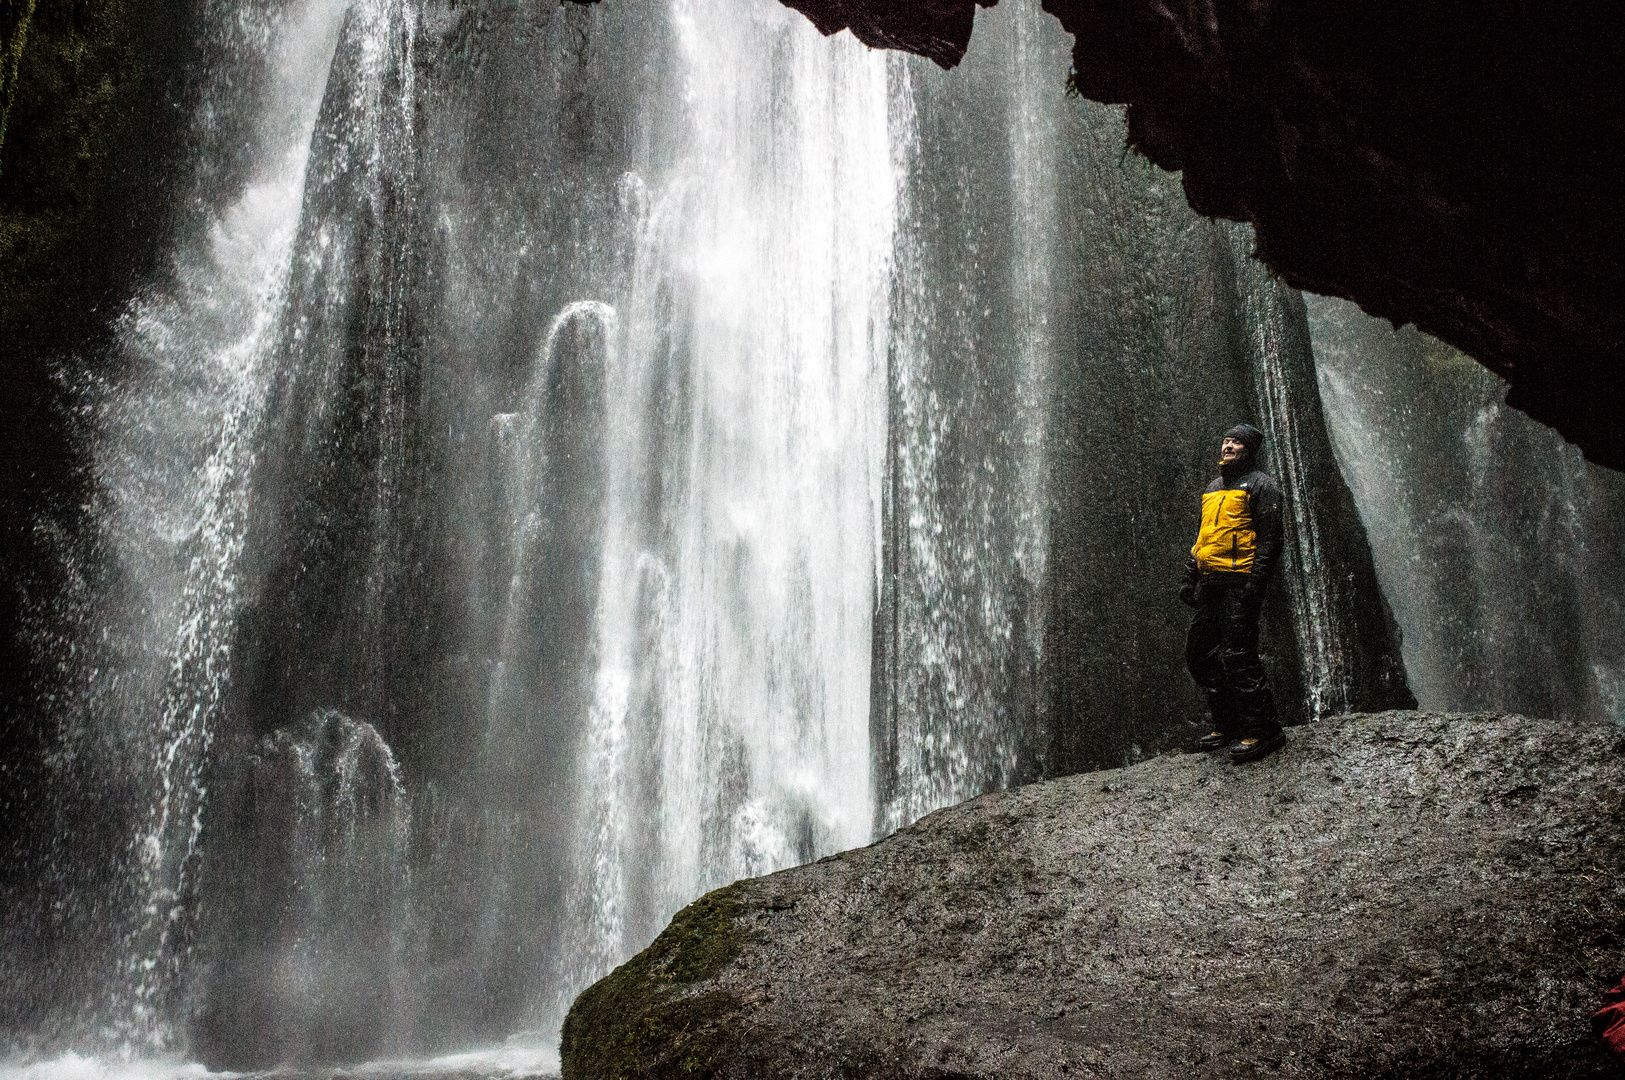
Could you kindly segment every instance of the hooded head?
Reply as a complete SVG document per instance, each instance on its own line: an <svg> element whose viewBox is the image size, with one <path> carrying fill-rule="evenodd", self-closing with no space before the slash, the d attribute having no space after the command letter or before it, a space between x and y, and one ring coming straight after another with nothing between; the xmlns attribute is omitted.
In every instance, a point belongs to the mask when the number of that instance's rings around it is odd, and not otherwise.
<svg viewBox="0 0 1625 1080"><path fill-rule="evenodd" d="M1246 423L1240 423L1227 430L1222 437L1222 444L1233 440L1241 446L1242 452L1232 456L1225 456L1221 450L1221 466L1232 468L1244 466L1255 460L1264 438L1262 431Z"/></svg>

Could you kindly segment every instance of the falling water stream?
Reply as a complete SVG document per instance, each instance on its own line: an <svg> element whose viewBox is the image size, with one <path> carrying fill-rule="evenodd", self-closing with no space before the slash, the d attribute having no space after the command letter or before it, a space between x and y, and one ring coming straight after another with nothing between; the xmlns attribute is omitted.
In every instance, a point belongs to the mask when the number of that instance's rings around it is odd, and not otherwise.
<svg viewBox="0 0 1625 1080"><path fill-rule="evenodd" d="M103 522L129 590L100 633L170 643L90 672L90 707L117 711L99 722L147 732L137 749L134 783L151 795L131 843L128 887L140 914L130 933L112 1023L133 1039L163 1045L171 1039L161 998L179 963L174 940L201 829L205 791L201 773L229 672L228 636L237 608L248 477L287 294L293 244L299 222L312 134L346 3L314 0L275 12L246 10L239 25L215 30L248 38L239 48L264 48L269 74L247 182L238 198L210 224L202 250L181 252L173 290L136 300L121 321L121 342L134 374L98 401L103 434L96 458L101 489L111 497ZM102 694L103 679L135 684Z"/></svg>
<svg viewBox="0 0 1625 1080"><path fill-rule="evenodd" d="M1281 486L1284 504L1292 526L1287 533L1292 546L1285 561L1311 567L1328 565L1320 522L1311 511L1318 495L1311 490L1309 447L1326 441L1320 409L1293 408L1294 385L1300 388L1312 378L1301 317L1294 318L1295 295L1282 284L1267 279L1263 269L1244 262L1251 243L1250 230L1232 226L1225 231L1239 260L1255 282L1246 292L1245 321L1254 358L1256 411L1273 437L1267 452L1271 469ZM1301 650L1301 665L1309 715L1314 719L1350 712L1354 696L1348 668L1349 647L1340 640L1350 622L1347 612L1337 610L1339 600L1329 574L1294 574L1285 578L1293 594L1292 612ZM1286 368L1295 363L1300 367L1296 380L1287 375ZM1316 431L1301 430L1311 424Z"/></svg>
<svg viewBox="0 0 1625 1080"><path fill-rule="evenodd" d="M1625 510L1625 478L1588 464L1560 436L1504 405L1505 386L1467 357L1409 327L1398 330L1343 301L1312 297L1308 308L1332 441L1371 533L1373 551L1404 636L1405 661L1422 706L1442 710L1497 709L1534 715L1625 721L1625 553L1616 522Z"/></svg>
<svg viewBox="0 0 1625 1080"><path fill-rule="evenodd" d="M673 7L689 129L659 185L632 205L633 252L623 331L603 355L606 453L602 560L594 625L594 672L581 785L578 959L572 984L602 972L652 936L675 908L711 888L865 842L871 819L867 746L869 627L879 470L877 399L884 368L885 286L892 222L884 57L800 32L790 12L698 0Z"/></svg>

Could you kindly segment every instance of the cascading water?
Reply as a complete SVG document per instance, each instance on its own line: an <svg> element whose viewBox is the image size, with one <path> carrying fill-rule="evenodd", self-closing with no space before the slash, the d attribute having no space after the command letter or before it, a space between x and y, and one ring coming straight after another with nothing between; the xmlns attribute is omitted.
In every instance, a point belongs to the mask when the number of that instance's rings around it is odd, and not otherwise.
<svg viewBox="0 0 1625 1080"><path fill-rule="evenodd" d="M1320 408L1303 408L1304 387L1312 385L1312 370L1304 341L1301 312L1293 310L1295 293L1267 276L1262 267L1248 265L1252 238L1248 228L1232 226L1225 229L1243 275L1251 279L1242 291L1246 299L1244 318L1254 362L1257 412L1273 437L1268 452L1270 467L1279 481L1292 527L1287 531L1292 545L1285 562L1316 569L1329 564L1319 520L1309 512L1315 501L1306 454L1312 437L1324 445L1325 433L1318 430L1308 438L1299 428L1307 422L1320 428ZM1329 575L1314 572L1287 575L1309 712L1313 719L1349 712L1354 695L1349 672L1350 648L1342 639L1351 620L1333 608L1337 602ZM1289 374L1285 366L1293 364L1299 369Z"/></svg>
<svg viewBox="0 0 1625 1080"><path fill-rule="evenodd" d="M1411 328L1397 330L1342 301L1312 298L1309 307L1318 371L1334 446L1371 534L1373 554L1402 631L1406 665L1421 704L1432 709L1513 711L1536 715L1625 719L1625 553L1616 523L1625 511L1625 483L1617 474L1588 465L1558 435L1503 405L1504 386L1472 361Z"/></svg>
<svg viewBox="0 0 1625 1080"><path fill-rule="evenodd" d="M205 873L230 885L209 892L230 910L215 913L240 931L229 950L213 950L214 981L235 991L229 999L217 994L265 1060L343 1060L353 1055L352 1032L379 1022L385 1030L384 1049L399 1051L409 1045L414 998L411 952L409 848L412 812L398 762L374 728L327 709L267 736L239 758L219 793L239 815L232 846L213 852ZM267 878L266 866L286 871Z"/></svg>
<svg viewBox="0 0 1625 1080"><path fill-rule="evenodd" d="M885 125L886 59L804 33L789 12L699 0L674 6L686 127L673 159L650 184L628 177L634 237L624 336L608 367L606 514L591 706L583 760L578 874L567 986L581 986L652 936L672 911L709 888L866 841L871 817L867 747L868 629L879 473L877 390L881 376L892 195Z"/></svg>
<svg viewBox="0 0 1625 1080"><path fill-rule="evenodd" d="M212 29L247 62L262 50L267 74L255 110L247 185L209 225L202 248L178 254L173 287L135 301L119 323L128 380L96 394L98 487L108 498L101 515L102 549L116 565L118 597L104 607L86 634L84 717L70 733L76 751L110 764L129 753L131 797L146 803L125 856L121 891L135 908L125 932L123 967L101 1021L130 1043L161 1047L172 1041L167 999L180 968L205 795L202 768L229 675L229 637L240 599L237 586L254 432L261 414L284 304L312 132L346 5L335 0L312 0L277 11L250 6ZM129 738L129 750L102 740Z"/></svg>
<svg viewBox="0 0 1625 1080"><path fill-rule="evenodd" d="M889 371L889 453L880 595L880 680L874 703L880 795L876 831L887 833L936 808L1036 775L1034 736L1037 665L1043 622L1042 586L1047 545L1045 449L1054 345L1049 314L1060 229L1056 110L1038 88L1064 80L1065 58L1040 12L1021 6L1000 23L984 27L965 68L998 67L1008 86L994 92L981 115L945 134L934 113L944 76L919 64L894 64L893 121L901 189ZM989 222L970 205L942 206L966 195L964 180L944 191L939 178L957 168L965 137L990 140L974 169L988 199L1010 199L1009 219ZM985 331L996 307L1000 324L996 336Z"/></svg>
<svg viewBox="0 0 1625 1080"><path fill-rule="evenodd" d="M1295 632L1306 720L1366 709L1416 707L1398 650L1393 618L1378 585L1365 530L1348 487L1334 459L1321 404L1303 298L1251 258L1251 230L1232 225L1225 229L1236 264L1238 287L1244 297L1242 323L1252 364L1258 413L1272 436L1265 455L1283 490L1288 518L1285 580Z"/></svg>
<svg viewBox="0 0 1625 1080"><path fill-rule="evenodd" d="M288 375L286 357L301 335L287 324L301 294L296 252L311 253L312 243L300 241L309 169L319 112L335 110L326 75L343 38L353 55L352 121L377 113L376 79L401 18L387 3L310 0L299 3L212 5L201 16L214 53L225 65L204 90L208 101L237 111L227 122L208 111L198 121L198 140L208 146L218 125L246 133L246 143L200 169L202 198L223 205L177 253L171 280L133 301L118 323L120 379L86 389L86 402L94 417L92 458L103 503L95 509L101 595L79 629L77 713L65 727L58 783L67 810L85 772L117 785L134 835L109 857L102 922L120 937L116 974L93 964L51 987L78 1020L127 1054L185 1041L173 1021L190 991L185 982L196 936L211 749L231 694L235 637L247 587L244 556L251 531L250 495L268 402ZM233 198L208 187L219 174L247 178Z"/></svg>
<svg viewBox="0 0 1625 1080"><path fill-rule="evenodd" d="M1274 614L1274 661L1309 714L1377 702L1397 670L1325 442L1296 297L1245 265L1235 238L1192 216L1168 180L1123 157L1121 113L1065 100L1066 36L1030 2L988 11L958 72L820 37L792 11L734 0L624 0L588 8L419 0L218 0L208 24L229 37L198 121L256 133L246 165L206 138L199 175L250 179L226 195L206 254L177 256L179 288L138 298L121 322L130 375L95 394L102 604L76 635L86 678L63 768L62 816L93 803L68 789L135 745L144 763L114 786L122 861L100 888L121 903L115 950L84 929L102 893L65 884L86 955L119 957L25 1020L45 1047L184 1047L213 1064L321 1063L503 1041L547 1044L573 994L648 941L677 909L711 887L850 847L977 792L1177 746L1197 699L1182 669L1183 614L1171 600L1218 431L1240 416L1262 415L1296 506L1291 603Z"/></svg>

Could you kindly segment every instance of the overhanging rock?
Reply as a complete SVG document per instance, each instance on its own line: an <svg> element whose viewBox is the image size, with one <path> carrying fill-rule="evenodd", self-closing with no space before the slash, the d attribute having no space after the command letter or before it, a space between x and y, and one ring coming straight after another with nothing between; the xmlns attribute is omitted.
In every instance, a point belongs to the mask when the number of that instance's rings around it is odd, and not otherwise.
<svg viewBox="0 0 1625 1080"><path fill-rule="evenodd" d="M1344 718L1293 731L1286 751L1240 769L1220 758L1178 755L991 795L938 812L872 846L716 891L684 910L652 946L579 997L563 1027L565 1080L619 1077L1236 1077L1618 1077L1620 1068L1593 1035L1588 1020L1625 967L1625 752L1619 729L1498 716L1396 712Z"/></svg>
<svg viewBox="0 0 1625 1080"><path fill-rule="evenodd" d="M1354 300L1371 313L1417 327L1458 347L1510 382L1509 403L1557 429L1597 463L1625 469L1625 211L1616 193L1625 179L1625 83L1615 7L1592 0L1558 6L1284 0L1174 4L1129 0L1043 0L1073 36L1076 87L1091 100L1128 104L1129 141L1157 165L1182 172L1188 201L1199 213L1253 223L1261 257L1295 287ZM829 34L846 27L870 45L909 50L951 67L965 54L977 0L784 0Z"/></svg>

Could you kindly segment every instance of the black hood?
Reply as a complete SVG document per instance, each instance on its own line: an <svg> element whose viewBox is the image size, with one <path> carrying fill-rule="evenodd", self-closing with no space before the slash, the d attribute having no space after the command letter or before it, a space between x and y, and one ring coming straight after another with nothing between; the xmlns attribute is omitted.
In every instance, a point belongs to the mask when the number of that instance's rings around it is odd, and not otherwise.
<svg viewBox="0 0 1625 1080"><path fill-rule="evenodd" d="M1263 441L1263 432L1254 426L1244 423L1239 423L1226 431L1222 437L1224 439L1234 438L1243 444L1247 453L1231 463L1220 461L1221 475L1227 480L1234 480L1257 468L1258 453Z"/></svg>
<svg viewBox="0 0 1625 1080"><path fill-rule="evenodd" d="M1241 442L1247 449L1250 456L1256 457L1264 439L1264 435L1261 430L1249 424L1239 423L1226 431L1221 438L1234 438Z"/></svg>

